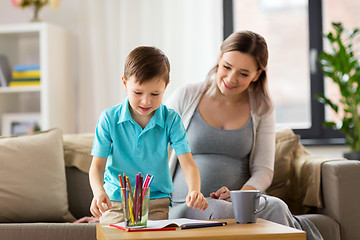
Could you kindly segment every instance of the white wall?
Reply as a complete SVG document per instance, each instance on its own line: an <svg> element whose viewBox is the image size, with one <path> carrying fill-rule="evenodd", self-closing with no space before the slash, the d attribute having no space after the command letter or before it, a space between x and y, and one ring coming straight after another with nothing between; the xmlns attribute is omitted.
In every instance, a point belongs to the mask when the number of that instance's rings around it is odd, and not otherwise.
<svg viewBox="0 0 360 240"><path fill-rule="evenodd" d="M40 11L40 19L44 21L52 23L63 27L71 31L75 38L78 34L79 23L78 18L78 13L81 9L81 6L79 6L80 0L60 0L60 7L54 11L50 6L43 7ZM32 18L33 14L32 8L17 8L11 5L11 0L0 0L0 24L4 24L23 23L29 22Z"/></svg>
<svg viewBox="0 0 360 240"><path fill-rule="evenodd" d="M180 86L187 83L195 81L201 81L203 76L207 73L208 69L215 63L221 40L220 38L207 41L197 41L197 36L207 34L209 30L201 26L208 26L206 21L212 15L221 14L221 12L216 13L211 10L208 11L209 16L198 17L199 28L193 28L189 34L184 36L185 29L171 29L172 23L184 18L191 22L192 17L203 2L199 1L187 2L188 5L177 6L171 5L178 8L178 16L168 16L168 21L162 23L168 26L169 31L164 33L158 28L146 29L141 33L138 28L134 28L133 26L146 25L145 19L138 19L134 16L131 17L131 8L143 14L150 11L154 13L153 17L156 18L159 10L153 3L158 1L149 1L139 9L130 4L130 1L122 3L128 4L129 9L122 8L120 16L122 27L126 29L132 37L132 43L122 49L123 54L119 58L123 64L127 51L139 44L150 43L163 46L166 49L163 49L170 59L173 72L180 72L180 79L173 79L167 91L167 95ZM65 28L69 30L72 34L74 39L75 49L79 49L81 42L81 27L84 23L80 13L83 12L85 0L61 0L59 9L54 10L47 6L42 9L40 13L40 18L47 21ZM26 9L16 8L11 5L11 0L0 0L0 24L24 23L29 21L32 17L32 13L31 9ZM311 153L317 155L328 155L336 157L342 157L342 154L349 149L345 146L305 146ZM183 54L179 53L180 49L175 41L172 45L166 39L175 34L179 34L179 42L186 42L194 47L188 49L188 51L195 51L192 49L198 49L202 51L198 53L197 59L187 59L186 56L191 54L191 52ZM89 122L89 127L80 129L80 132L90 132L97 117L93 117ZM78 69L79 61L79 51L74 51L75 64L74 69ZM204 45L210 50L206 54L199 45ZM186 68L177 69L177 66L185 64ZM209 26L217 29L219 27L222 32L221 25ZM137 21L131 26L126 21ZM144 35L148 35L146 42L143 41ZM123 42L127 36L120 36ZM75 72L77 80L79 74ZM181 16L182 13L189 16ZM93 108L90 104L87 108ZM202 68L199 70L194 71L194 69ZM138 39L134 40L137 35ZM186 69L185 73L182 69ZM177 57L181 54L182 57ZM153 22L157 20L152 19Z"/></svg>
<svg viewBox="0 0 360 240"><path fill-rule="evenodd" d="M52 23L63 27L71 32L75 50L73 54L76 81L74 85L77 93L77 132L90 132L94 131L98 116L104 108L118 103L126 97L120 79L123 69L123 64L128 53L135 47L141 45L153 45L164 51L171 63L170 84L165 94L165 98L179 87L189 83L203 81L207 73L216 62L222 40L222 0L99 0L61 0L59 8L54 11L49 5L40 10L40 18L44 21ZM10 0L0 0L0 24L24 23L30 21L32 14L32 8L21 9L13 7ZM114 29L119 32L114 33Z"/></svg>

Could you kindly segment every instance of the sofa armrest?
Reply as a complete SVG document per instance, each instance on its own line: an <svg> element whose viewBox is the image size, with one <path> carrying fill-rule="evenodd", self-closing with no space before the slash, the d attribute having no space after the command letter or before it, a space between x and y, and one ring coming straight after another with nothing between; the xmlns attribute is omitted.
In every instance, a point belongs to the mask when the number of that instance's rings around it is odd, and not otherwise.
<svg viewBox="0 0 360 240"><path fill-rule="evenodd" d="M335 161L325 162L322 166L322 185L324 208L319 210L324 214L334 219L340 224L341 234L341 239L346 240L357 239L360 235L360 190L358 186L360 182L360 161L355 161L348 160L344 161Z"/></svg>

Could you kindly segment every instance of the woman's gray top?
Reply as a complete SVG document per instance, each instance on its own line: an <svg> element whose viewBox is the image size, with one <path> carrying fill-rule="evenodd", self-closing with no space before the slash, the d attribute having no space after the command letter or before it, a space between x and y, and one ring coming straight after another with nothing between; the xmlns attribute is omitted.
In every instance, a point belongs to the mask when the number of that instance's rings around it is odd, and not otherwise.
<svg viewBox="0 0 360 240"><path fill-rule="evenodd" d="M205 197L209 197L210 193L216 191L223 186L227 187L231 190L235 189L239 190L250 177L249 164L249 156L253 143L252 121L250 117L249 120L242 128L233 130L225 130L213 127L207 124L202 118L197 108L191 121L187 132L187 136L191 149L194 160L200 171L201 183L201 191ZM184 203L188 192L188 188L179 163L174 176L174 183L175 189L172 195L172 200L174 204Z"/></svg>

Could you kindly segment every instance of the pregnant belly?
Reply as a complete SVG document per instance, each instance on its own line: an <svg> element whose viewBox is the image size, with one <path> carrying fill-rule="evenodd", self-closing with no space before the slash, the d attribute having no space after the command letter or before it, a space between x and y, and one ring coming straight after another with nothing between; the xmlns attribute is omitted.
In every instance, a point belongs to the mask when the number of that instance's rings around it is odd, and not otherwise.
<svg viewBox="0 0 360 240"><path fill-rule="evenodd" d="M235 189L240 189L243 185L250 177L249 170L248 162L248 158L238 159L224 155L208 154L193 154L194 160L199 170L201 179L201 191L205 197L209 196L211 192L217 191L220 187L225 186L229 188L230 190ZM174 178L174 182L175 190L172 196L174 202L184 202L188 191L188 189L180 166L178 166Z"/></svg>

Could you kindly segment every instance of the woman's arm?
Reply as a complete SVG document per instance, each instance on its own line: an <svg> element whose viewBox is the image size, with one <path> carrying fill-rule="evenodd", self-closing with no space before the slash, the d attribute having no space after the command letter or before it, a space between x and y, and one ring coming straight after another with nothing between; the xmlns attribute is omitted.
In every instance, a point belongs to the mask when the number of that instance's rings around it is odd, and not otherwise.
<svg viewBox="0 0 360 240"><path fill-rule="evenodd" d="M250 170L251 176L244 186L250 186L261 191L265 191L271 184L273 176L275 153L275 124L274 113L272 112L267 115L262 117L254 116L255 120L255 125L256 129L254 133L255 133L255 140L253 148L254 148L250 156Z"/></svg>

